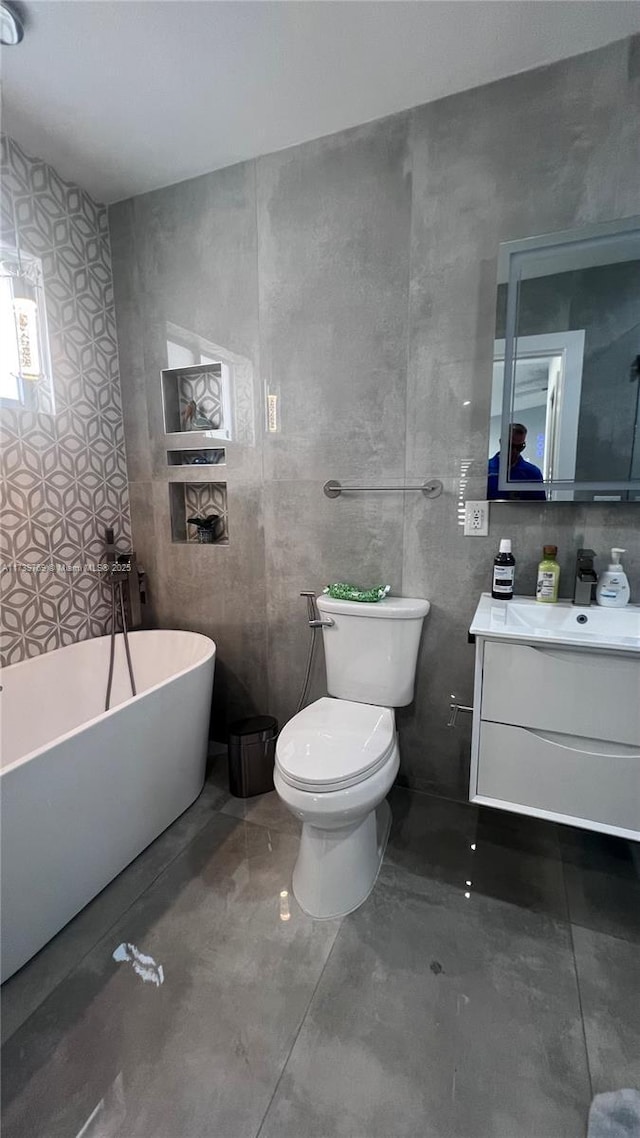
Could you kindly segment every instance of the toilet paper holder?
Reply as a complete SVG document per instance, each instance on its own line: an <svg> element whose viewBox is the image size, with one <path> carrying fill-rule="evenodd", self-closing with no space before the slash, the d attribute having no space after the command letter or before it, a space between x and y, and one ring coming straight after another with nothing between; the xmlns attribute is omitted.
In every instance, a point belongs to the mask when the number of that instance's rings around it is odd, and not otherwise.
<svg viewBox="0 0 640 1138"><path fill-rule="evenodd" d="M457 717L459 712L473 713L473 706L463 705L453 702L450 705L450 714L447 727L452 728L457 727Z"/></svg>

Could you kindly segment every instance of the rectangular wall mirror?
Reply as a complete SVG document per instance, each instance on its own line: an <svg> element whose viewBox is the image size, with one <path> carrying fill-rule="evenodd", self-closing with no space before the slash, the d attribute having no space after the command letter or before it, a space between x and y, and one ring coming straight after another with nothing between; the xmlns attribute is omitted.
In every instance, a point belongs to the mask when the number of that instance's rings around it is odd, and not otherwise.
<svg viewBox="0 0 640 1138"><path fill-rule="evenodd" d="M488 464L487 498L526 501L640 501L640 217L500 245Z"/></svg>

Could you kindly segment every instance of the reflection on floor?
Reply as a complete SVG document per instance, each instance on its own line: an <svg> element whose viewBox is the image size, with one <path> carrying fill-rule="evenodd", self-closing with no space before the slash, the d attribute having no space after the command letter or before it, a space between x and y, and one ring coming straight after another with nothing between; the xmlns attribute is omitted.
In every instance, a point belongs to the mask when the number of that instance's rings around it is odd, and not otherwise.
<svg viewBox="0 0 640 1138"><path fill-rule="evenodd" d="M216 772L197 802L3 989L3 1138L356 1138L583 1138L591 1095L640 1082L640 881L629 843L395 789L390 796L395 824L380 879L366 905L342 921L314 922L299 910L289 888L297 844L297 825L273 795L246 801L228 798L223 771Z"/></svg>

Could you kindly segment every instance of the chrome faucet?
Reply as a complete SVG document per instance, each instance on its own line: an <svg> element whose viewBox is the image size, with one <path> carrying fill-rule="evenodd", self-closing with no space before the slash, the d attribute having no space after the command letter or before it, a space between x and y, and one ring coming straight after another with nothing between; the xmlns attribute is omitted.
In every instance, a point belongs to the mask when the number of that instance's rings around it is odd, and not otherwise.
<svg viewBox="0 0 640 1138"><path fill-rule="evenodd" d="M598 578L593 562L596 555L593 550L580 548L577 553L576 568L574 587L573 604L578 605L589 606L592 602L592 589Z"/></svg>

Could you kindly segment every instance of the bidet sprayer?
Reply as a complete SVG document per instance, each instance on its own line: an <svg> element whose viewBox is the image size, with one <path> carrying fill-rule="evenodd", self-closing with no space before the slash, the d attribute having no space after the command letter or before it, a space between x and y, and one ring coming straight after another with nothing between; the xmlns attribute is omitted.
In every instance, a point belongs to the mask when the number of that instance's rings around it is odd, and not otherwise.
<svg viewBox="0 0 640 1138"><path fill-rule="evenodd" d="M307 598L307 609L308 623L310 628L325 627L333 627L334 622L330 617L320 618L316 604L316 594L312 591L302 591L299 596Z"/></svg>

